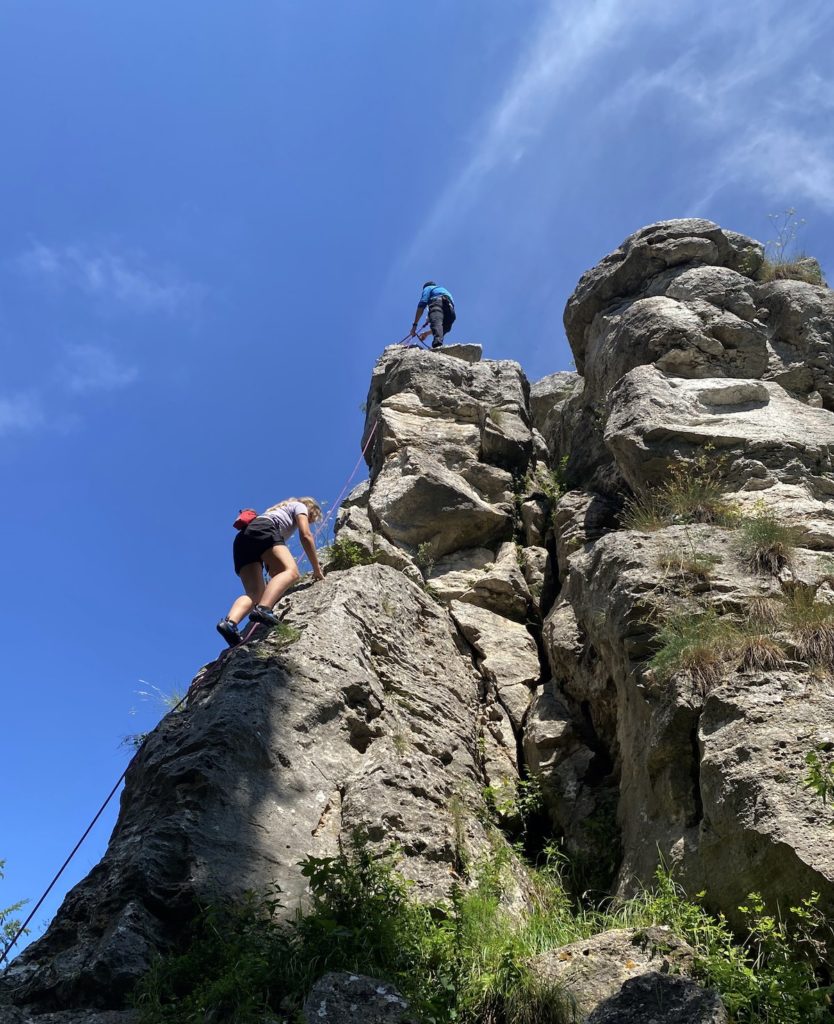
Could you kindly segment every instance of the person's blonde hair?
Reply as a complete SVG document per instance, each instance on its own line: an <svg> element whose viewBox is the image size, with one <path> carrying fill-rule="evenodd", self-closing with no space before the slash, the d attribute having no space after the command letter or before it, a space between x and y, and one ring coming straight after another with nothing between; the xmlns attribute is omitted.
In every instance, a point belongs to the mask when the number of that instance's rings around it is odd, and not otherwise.
<svg viewBox="0 0 834 1024"><path fill-rule="evenodd" d="M309 518L311 522L316 522L322 520L322 509L318 502L312 497L307 496L298 498L294 497L290 497L272 506L266 510L267 513L288 505L292 503L299 502L306 506Z"/></svg>

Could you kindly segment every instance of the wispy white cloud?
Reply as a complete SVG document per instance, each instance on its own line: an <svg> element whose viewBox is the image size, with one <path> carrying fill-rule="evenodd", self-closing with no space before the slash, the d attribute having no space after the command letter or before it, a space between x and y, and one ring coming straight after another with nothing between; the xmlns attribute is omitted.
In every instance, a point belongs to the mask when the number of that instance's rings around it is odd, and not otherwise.
<svg viewBox="0 0 834 1024"><path fill-rule="evenodd" d="M451 216L459 217L477 199L488 176L499 168L520 162L548 125L555 111L579 88L586 73L606 60L611 49L621 45L626 28L642 15L657 12L662 5L654 0L634 0L627 4L619 0L551 0L540 24L531 35L533 41L519 56L515 70L498 101L485 115L474 150L443 191L412 244L409 255L420 249Z"/></svg>
<svg viewBox="0 0 834 1024"><path fill-rule="evenodd" d="M137 367L122 362L112 351L99 346L89 345L73 345L68 347L64 363L59 372L59 381L66 389L75 394L82 394L120 390L134 383L139 375Z"/></svg>
<svg viewBox="0 0 834 1024"><path fill-rule="evenodd" d="M611 120L635 124L660 102L673 103L688 140L699 145L704 158L691 161L688 170L694 197L689 213L700 214L727 185L743 185L774 202L811 203L828 213L834 210L834 141L828 128L834 103L834 83L815 68L811 54L834 25L834 11L828 3L810 2L798 7L783 0L759 0L748 12L750 33L739 39L736 8L706 5L685 44L665 64L661 58L650 72L638 71L629 78L604 114Z"/></svg>
<svg viewBox="0 0 834 1024"><path fill-rule="evenodd" d="M45 415L39 397L31 393L20 393L15 395L0 396L0 438L6 437L16 433L24 433L35 429L45 424Z"/></svg>
<svg viewBox="0 0 834 1024"><path fill-rule="evenodd" d="M92 248L78 245L54 246L37 241L15 259L16 264L30 279L61 288L75 289L97 300L145 313L181 314L193 310L202 298L203 290L199 285L184 281L170 269L152 266L142 254L116 252L108 248Z"/></svg>
<svg viewBox="0 0 834 1024"><path fill-rule="evenodd" d="M581 119L616 174L617 151L627 130L636 141L659 129L671 133L689 148L685 166L677 166L670 155L669 175L684 175L692 195L688 212L697 214L727 184L747 186L767 199L792 205L807 201L827 211L834 209L834 141L829 126L834 90L820 66L820 41L834 29L834 9L828 0L752 0L742 13L736 5L692 0L670 5L656 0L551 0L496 102L485 111L474 144L429 211L401 261L407 264L436 244L480 202L507 194L498 183L498 175L541 155L541 141L552 147L563 120ZM546 216L547 195L534 195L542 218ZM672 114L661 128L660 109ZM523 207L526 195L515 195L515 202ZM547 173L553 180L552 162L546 161Z"/></svg>

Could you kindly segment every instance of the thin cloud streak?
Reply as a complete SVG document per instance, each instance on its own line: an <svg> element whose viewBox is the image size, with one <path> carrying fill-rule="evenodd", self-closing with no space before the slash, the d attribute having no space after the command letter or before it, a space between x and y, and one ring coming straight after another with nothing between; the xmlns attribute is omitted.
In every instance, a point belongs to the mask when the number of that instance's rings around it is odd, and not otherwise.
<svg viewBox="0 0 834 1024"><path fill-rule="evenodd" d="M14 261L20 270L33 281L41 281L60 288L77 290L94 299L142 313L162 313L168 315L179 315L192 309L202 299L203 289L199 286L183 281L170 271L151 267L141 255L120 254L109 249L92 250L81 245L53 246L35 242Z"/></svg>
<svg viewBox="0 0 834 1024"><path fill-rule="evenodd" d="M833 106L832 83L805 62L807 53L834 23L834 13L828 5L815 4L798 11L777 0L760 0L753 23L757 30L737 46L722 51L718 43L731 38L736 11L718 8L702 19L690 46L671 63L648 74L632 75L607 113L607 117L633 121L646 116L645 105L669 99L685 107L678 116L686 119L691 140L703 142L704 160L692 167L691 174L698 196L687 212L702 215L720 192L730 184L755 189L767 200L790 203L809 202L826 212L834 211L834 145L826 125ZM717 53L722 54L718 67L712 65Z"/></svg>
<svg viewBox="0 0 834 1024"><path fill-rule="evenodd" d="M61 383L73 394L87 394L93 392L110 392L122 389L134 383L139 377L138 368L123 363L109 350L94 345L73 345L67 349L67 359L61 375Z"/></svg>
<svg viewBox="0 0 834 1024"><path fill-rule="evenodd" d="M499 101L486 117L479 144L469 160L444 191L408 249L406 260L415 254L453 214L457 217L475 201L487 176L503 164L516 163L522 159L529 144L539 137L551 115L580 82L585 73L604 57L609 48L621 43L625 28L637 19L641 8L647 12L656 5L650 0L625 5L621 0L594 0L590 2L565 4L563 0L553 0L541 24L535 32L535 42L520 56L516 71Z"/></svg>
<svg viewBox="0 0 834 1024"><path fill-rule="evenodd" d="M31 431L43 425L45 421L45 416L40 401L35 395L26 393L7 396L0 396L0 438L6 437L15 433L22 433Z"/></svg>

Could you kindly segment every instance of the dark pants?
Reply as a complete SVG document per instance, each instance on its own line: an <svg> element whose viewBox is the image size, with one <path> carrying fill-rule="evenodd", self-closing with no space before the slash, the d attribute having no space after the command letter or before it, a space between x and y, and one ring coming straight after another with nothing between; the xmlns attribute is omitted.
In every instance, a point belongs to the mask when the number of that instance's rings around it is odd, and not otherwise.
<svg viewBox="0 0 834 1024"><path fill-rule="evenodd" d="M446 296L439 296L431 299L428 306L428 320L433 336L432 348L436 348L442 346L445 333L449 332L456 318L454 306Z"/></svg>

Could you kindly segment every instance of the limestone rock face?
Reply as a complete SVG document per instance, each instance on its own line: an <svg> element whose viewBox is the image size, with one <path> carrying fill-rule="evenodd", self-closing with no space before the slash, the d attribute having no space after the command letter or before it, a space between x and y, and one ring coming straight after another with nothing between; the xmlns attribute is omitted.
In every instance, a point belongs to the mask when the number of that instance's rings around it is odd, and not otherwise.
<svg viewBox="0 0 834 1024"><path fill-rule="evenodd" d="M202 670L185 713L167 716L144 745L128 771L119 820L103 862L68 895L52 927L17 959L4 980L17 1002L46 1010L81 1005L116 1008L156 951L167 946L198 903L279 883L289 915L304 898L305 884L297 864L305 855L328 856L347 846L356 829L383 848L395 841L404 853L402 869L426 899L443 899L452 883L460 821L452 821L451 797L474 812L462 825L473 851L489 845L477 815L483 782L475 741L480 687L469 658L462 655L448 614L400 573L386 566L365 566L329 575L325 582L294 593L285 622L301 633L286 649L270 634Z"/></svg>
<svg viewBox="0 0 834 1024"><path fill-rule="evenodd" d="M752 275L762 263L763 251L760 244L736 233L725 231L709 220L681 219L653 224L634 233L619 248L582 276L565 309L565 328L575 356L578 371L584 374L595 318L622 304L641 298L648 293L648 285L663 274L673 280L678 270L698 266L717 267Z"/></svg>

